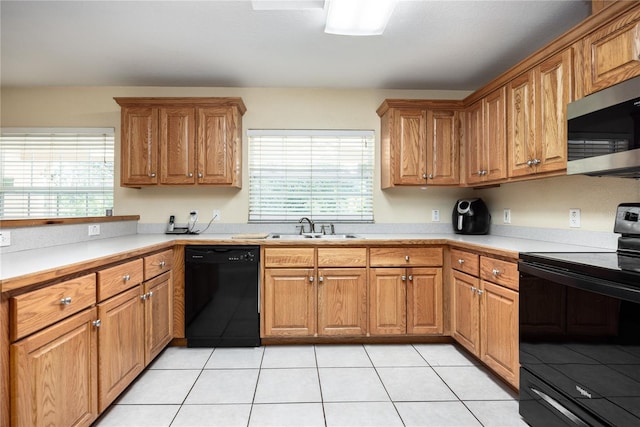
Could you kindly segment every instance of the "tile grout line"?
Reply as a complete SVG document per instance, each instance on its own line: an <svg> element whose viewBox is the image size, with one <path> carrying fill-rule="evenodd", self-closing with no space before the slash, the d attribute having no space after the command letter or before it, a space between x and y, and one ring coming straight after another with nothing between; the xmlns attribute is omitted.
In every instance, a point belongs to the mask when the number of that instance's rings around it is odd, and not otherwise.
<svg viewBox="0 0 640 427"><path fill-rule="evenodd" d="M267 348L267 346L262 346L263 348L259 366L258 369L258 375L257 377L253 395L250 408L249 415L247 419L247 427L249 427L251 422L251 417L253 413L257 391L258 386L262 372L262 366L264 361L265 355Z"/></svg>
<svg viewBox="0 0 640 427"><path fill-rule="evenodd" d="M375 364L371 358L371 356L363 344L363 348L369 359L375 372L389 399L390 404L391 403L403 426L406 427L406 424L400 413L387 388L378 371L378 367Z"/></svg>

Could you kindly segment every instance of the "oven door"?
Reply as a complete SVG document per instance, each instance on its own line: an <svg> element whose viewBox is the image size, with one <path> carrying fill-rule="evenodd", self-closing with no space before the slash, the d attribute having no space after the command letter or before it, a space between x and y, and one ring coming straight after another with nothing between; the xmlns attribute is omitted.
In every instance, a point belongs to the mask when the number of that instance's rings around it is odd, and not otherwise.
<svg viewBox="0 0 640 427"><path fill-rule="evenodd" d="M521 380L520 412L526 422L533 426L571 425L622 426L640 425L640 290L584 275L579 271L522 260L519 264L520 276L520 308L519 313Z"/></svg>

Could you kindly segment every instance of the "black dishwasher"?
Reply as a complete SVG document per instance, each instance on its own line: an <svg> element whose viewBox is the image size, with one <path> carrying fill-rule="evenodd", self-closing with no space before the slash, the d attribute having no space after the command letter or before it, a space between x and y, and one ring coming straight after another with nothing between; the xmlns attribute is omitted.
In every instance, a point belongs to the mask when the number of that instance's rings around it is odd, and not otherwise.
<svg viewBox="0 0 640 427"><path fill-rule="evenodd" d="M247 347L260 345L259 307L259 270L260 252L258 246L198 246L194 245L185 247L185 329L188 347Z"/></svg>

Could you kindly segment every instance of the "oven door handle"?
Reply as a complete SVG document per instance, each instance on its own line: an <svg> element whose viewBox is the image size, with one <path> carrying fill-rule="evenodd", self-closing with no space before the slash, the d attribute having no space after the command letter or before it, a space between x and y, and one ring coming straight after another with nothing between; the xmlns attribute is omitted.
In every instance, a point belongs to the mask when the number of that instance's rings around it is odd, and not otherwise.
<svg viewBox="0 0 640 427"><path fill-rule="evenodd" d="M536 394L538 396L557 411L571 421L574 425L582 427L589 427L589 424L586 423L576 415L556 400L549 396L545 393L533 387L529 386L529 390Z"/></svg>

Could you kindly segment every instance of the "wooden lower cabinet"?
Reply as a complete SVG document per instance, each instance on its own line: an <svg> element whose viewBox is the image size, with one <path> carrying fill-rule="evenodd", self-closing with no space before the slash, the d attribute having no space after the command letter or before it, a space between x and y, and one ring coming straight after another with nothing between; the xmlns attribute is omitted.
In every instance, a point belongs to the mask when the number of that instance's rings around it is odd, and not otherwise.
<svg viewBox="0 0 640 427"><path fill-rule="evenodd" d="M145 348L144 357L145 365L147 365L167 346L172 339L173 323L173 284L171 271L165 273L143 283L144 289L144 314Z"/></svg>
<svg viewBox="0 0 640 427"><path fill-rule="evenodd" d="M517 388L519 384L518 326L519 295L517 291L454 270L452 274L453 302L453 315L452 324L453 336L455 340L475 355L504 379Z"/></svg>
<svg viewBox="0 0 640 427"><path fill-rule="evenodd" d="M484 292L480 295L480 325L481 329L480 336L480 359L511 384L518 386L519 382L518 310L519 294L513 290L482 280L480 289Z"/></svg>
<svg viewBox="0 0 640 427"><path fill-rule="evenodd" d="M89 426L98 417L97 332L92 322L97 321L97 309L90 308L57 323L41 331L11 345L12 397L12 426Z"/></svg>
<svg viewBox="0 0 640 427"><path fill-rule="evenodd" d="M277 269L268 267L265 271L264 296L264 336L315 336L316 293L314 270L302 268L301 269L289 268Z"/></svg>
<svg viewBox="0 0 640 427"><path fill-rule="evenodd" d="M141 285L138 286L98 304L98 315L101 323L98 329L99 353L99 408L100 412L104 411L115 399L143 370L145 366L145 352L144 309Z"/></svg>
<svg viewBox="0 0 640 427"><path fill-rule="evenodd" d="M370 335L441 334L443 329L442 314L442 281L441 268L370 268L370 291L369 302L370 324Z"/></svg>
<svg viewBox="0 0 640 427"><path fill-rule="evenodd" d="M327 268L318 270L318 336L349 336L366 334L367 308L366 268Z"/></svg>

